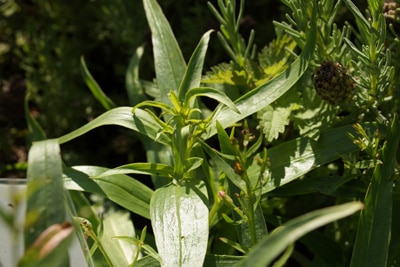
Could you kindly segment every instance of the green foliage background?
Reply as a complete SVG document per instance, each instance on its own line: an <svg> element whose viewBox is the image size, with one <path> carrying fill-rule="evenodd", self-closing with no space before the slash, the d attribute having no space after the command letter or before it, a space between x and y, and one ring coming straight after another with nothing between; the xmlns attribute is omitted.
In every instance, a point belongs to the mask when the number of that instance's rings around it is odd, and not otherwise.
<svg viewBox="0 0 400 267"><path fill-rule="evenodd" d="M79 59L83 55L91 73L106 93L120 105L128 105L124 86L126 70L134 50L141 44L146 44L146 52L142 60L141 75L144 79L153 79L154 73L150 34L141 1L105 1L47 1L43 0L29 1L1 0L0 5L0 79L4 85L0 98L0 176L24 176L24 163L26 159L25 137L26 133L23 105L24 91L30 92L29 103L31 111L45 130L48 137L56 137L74 129L100 114L103 110L86 88L79 71ZM191 1L189 5L185 0L166 1L160 3L177 37L185 58L189 57L200 36L209 29L220 27L209 11L205 0ZM107 129L102 129L94 134L76 141L72 146L81 148L77 153L71 149L66 155L72 162L83 159L89 163L98 163L109 166L118 161L140 157L128 151L123 147L139 144L124 132ZM255 28L259 33L256 37L257 44L266 44L274 38L272 20L283 17L283 6L278 0L264 1L257 0L246 3L246 17L241 26L244 36L248 35L251 28ZM228 59L218 42L211 42L206 63L209 67ZM96 142L102 142L103 146L94 154L87 152L96 148Z"/></svg>

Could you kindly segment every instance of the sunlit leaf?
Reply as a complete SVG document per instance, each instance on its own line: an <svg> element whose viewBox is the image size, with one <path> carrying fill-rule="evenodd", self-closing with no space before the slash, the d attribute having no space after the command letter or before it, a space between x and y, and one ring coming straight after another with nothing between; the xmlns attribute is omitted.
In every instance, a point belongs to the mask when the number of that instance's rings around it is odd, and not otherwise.
<svg viewBox="0 0 400 267"><path fill-rule="evenodd" d="M165 17L157 1L153 0L143 0L143 3L146 15L152 34L152 39L154 59L154 63L156 71L156 76L158 83L160 99L164 103L170 103L170 99L168 97L169 92L173 91L177 92L186 71L186 64L181 51L168 21Z"/></svg>
<svg viewBox="0 0 400 267"><path fill-rule="evenodd" d="M65 187L70 190L77 190L100 194L105 196L114 202L130 211L146 218L150 218L149 205L153 191L145 185L133 178L122 174L97 178L89 178L91 177L95 177L107 171L107 168L92 166L75 166L72 168L65 170L65 175L67 176L64 180Z"/></svg>
<svg viewBox="0 0 400 267"><path fill-rule="evenodd" d="M178 97L180 101L183 101L185 97L187 91L191 88L199 87L202 75L204 60L208 46L209 39L212 32L212 29L203 35L198 45L192 55L189 61L187 69L181 83L179 87Z"/></svg>
<svg viewBox="0 0 400 267"><path fill-rule="evenodd" d="M208 240L208 214L206 190L204 186L196 186L188 182L186 185L179 185L171 184L156 190L151 200L150 206L152 225L159 254L162 259L162 266L188 266L199 267L203 266Z"/></svg>

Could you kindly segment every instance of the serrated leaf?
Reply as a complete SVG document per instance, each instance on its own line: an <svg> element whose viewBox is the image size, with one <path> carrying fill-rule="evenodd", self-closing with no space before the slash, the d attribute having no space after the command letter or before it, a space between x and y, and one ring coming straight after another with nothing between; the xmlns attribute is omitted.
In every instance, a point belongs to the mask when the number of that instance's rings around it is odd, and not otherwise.
<svg viewBox="0 0 400 267"><path fill-rule="evenodd" d="M240 114L235 113L234 111L227 108L222 108L221 110L211 123L210 131L207 131L204 137L206 139L210 137L216 133L215 121L218 120L224 128L231 126L232 124L245 118L277 100L295 84L306 71L314 53L314 49L316 41L316 24L312 23L310 29L307 34L307 43L299 57L284 71L271 80L250 91L235 101L236 106L240 112ZM313 21L317 15L315 9L313 12Z"/></svg>
<svg viewBox="0 0 400 267"><path fill-rule="evenodd" d="M203 182L198 187L189 183L182 186L173 184L157 189L151 200L150 206L152 225L159 254L162 259L162 266L186 266L199 267L203 266L208 240L208 210L206 202L207 198L206 192Z"/></svg>
<svg viewBox="0 0 400 267"><path fill-rule="evenodd" d="M284 132L285 126L289 124L290 120L289 118L291 113L291 108L276 107L275 108L269 105L258 112L257 116L260 121L260 125L267 141L270 142L278 138L279 134Z"/></svg>

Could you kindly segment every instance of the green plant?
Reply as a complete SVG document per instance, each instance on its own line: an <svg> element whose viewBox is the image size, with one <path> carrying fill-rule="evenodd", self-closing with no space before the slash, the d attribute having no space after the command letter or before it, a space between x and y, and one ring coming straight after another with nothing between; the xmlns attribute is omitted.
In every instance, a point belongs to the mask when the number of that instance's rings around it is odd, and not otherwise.
<svg viewBox="0 0 400 267"><path fill-rule="evenodd" d="M211 31L205 32L187 64L167 21L155 0L147 0L143 3L152 34L156 83L139 80L139 63L144 49L140 46L132 58L127 74L127 91L134 107L116 107L92 78L83 61L82 68L85 80L94 95L107 111L82 127L57 139L46 140L40 126L27 114L34 141L29 154L27 226L25 240L27 248L35 248L34 243L48 227L63 225L66 209L83 229L80 240L87 252L88 265L104 266L281 266L295 260L300 266L387 266L399 260L400 244L393 233L397 233L399 217L394 211L398 208L398 172L397 159L400 138L397 101L391 99L400 91L393 74L397 69L392 64L385 37L386 25L382 11L383 1L368 1L369 11L365 17L350 0L343 1L355 17L357 28L346 24L341 31L334 22L342 1L283 1L293 12L284 23L275 23L277 38L257 56L251 50L254 32L246 44L237 29L245 1L240 1L239 16L235 16L236 1L218 0L219 11L210 4L211 9L222 25L220 39L233 60L214 69L202 80L203 65ZM110 124L125 127L138 133L146 149L148 161L130 163L111 169L94 166L63 166L59 152L59 146L97 127ZM342 98L328 103L318 96L310 78L315 68L325 61L338 62L348 70L345 83L355 87ZM156 247L152 246L145 227L139 239L135 235L133 221L118 212L96 216L83 192L102 195L127 210L151 221ZM65 255L69 238L64 238L57 249L47 254L26 253L19 266L34 266L45 260L56 266L66 266L55 255ZM154 191L129 175L151 175ZM211 111L203 102L204 98L214 99L220 104ZM307 258L295 244L300 241L313 256ZM124 225L123 231L117 231L116 225ZM55 200L60 204L64 198L65 205L53 205ZM355 38L350 39L351 30L355 32ZM359 216L348 216L362 210ZM394 42L392 48L395 52L398 47Z"/></svg>

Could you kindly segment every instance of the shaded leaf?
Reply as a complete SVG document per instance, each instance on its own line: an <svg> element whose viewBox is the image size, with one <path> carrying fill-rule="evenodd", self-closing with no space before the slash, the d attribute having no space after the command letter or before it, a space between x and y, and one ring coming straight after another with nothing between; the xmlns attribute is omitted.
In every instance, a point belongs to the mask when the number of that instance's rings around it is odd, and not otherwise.
<svg viewBox="0 0 400 267"><path fill-rule="evenodd" d="M365 208L362 212L360 218L351 262L351 266L385 266L388 260L389 246L391 234L392 214L392 208L393 174L396 162L396 155L400 140L400 125L397 115L393 120L389 134L381 153L381 158L382 164L376 165L365 199Z"/></svg>

